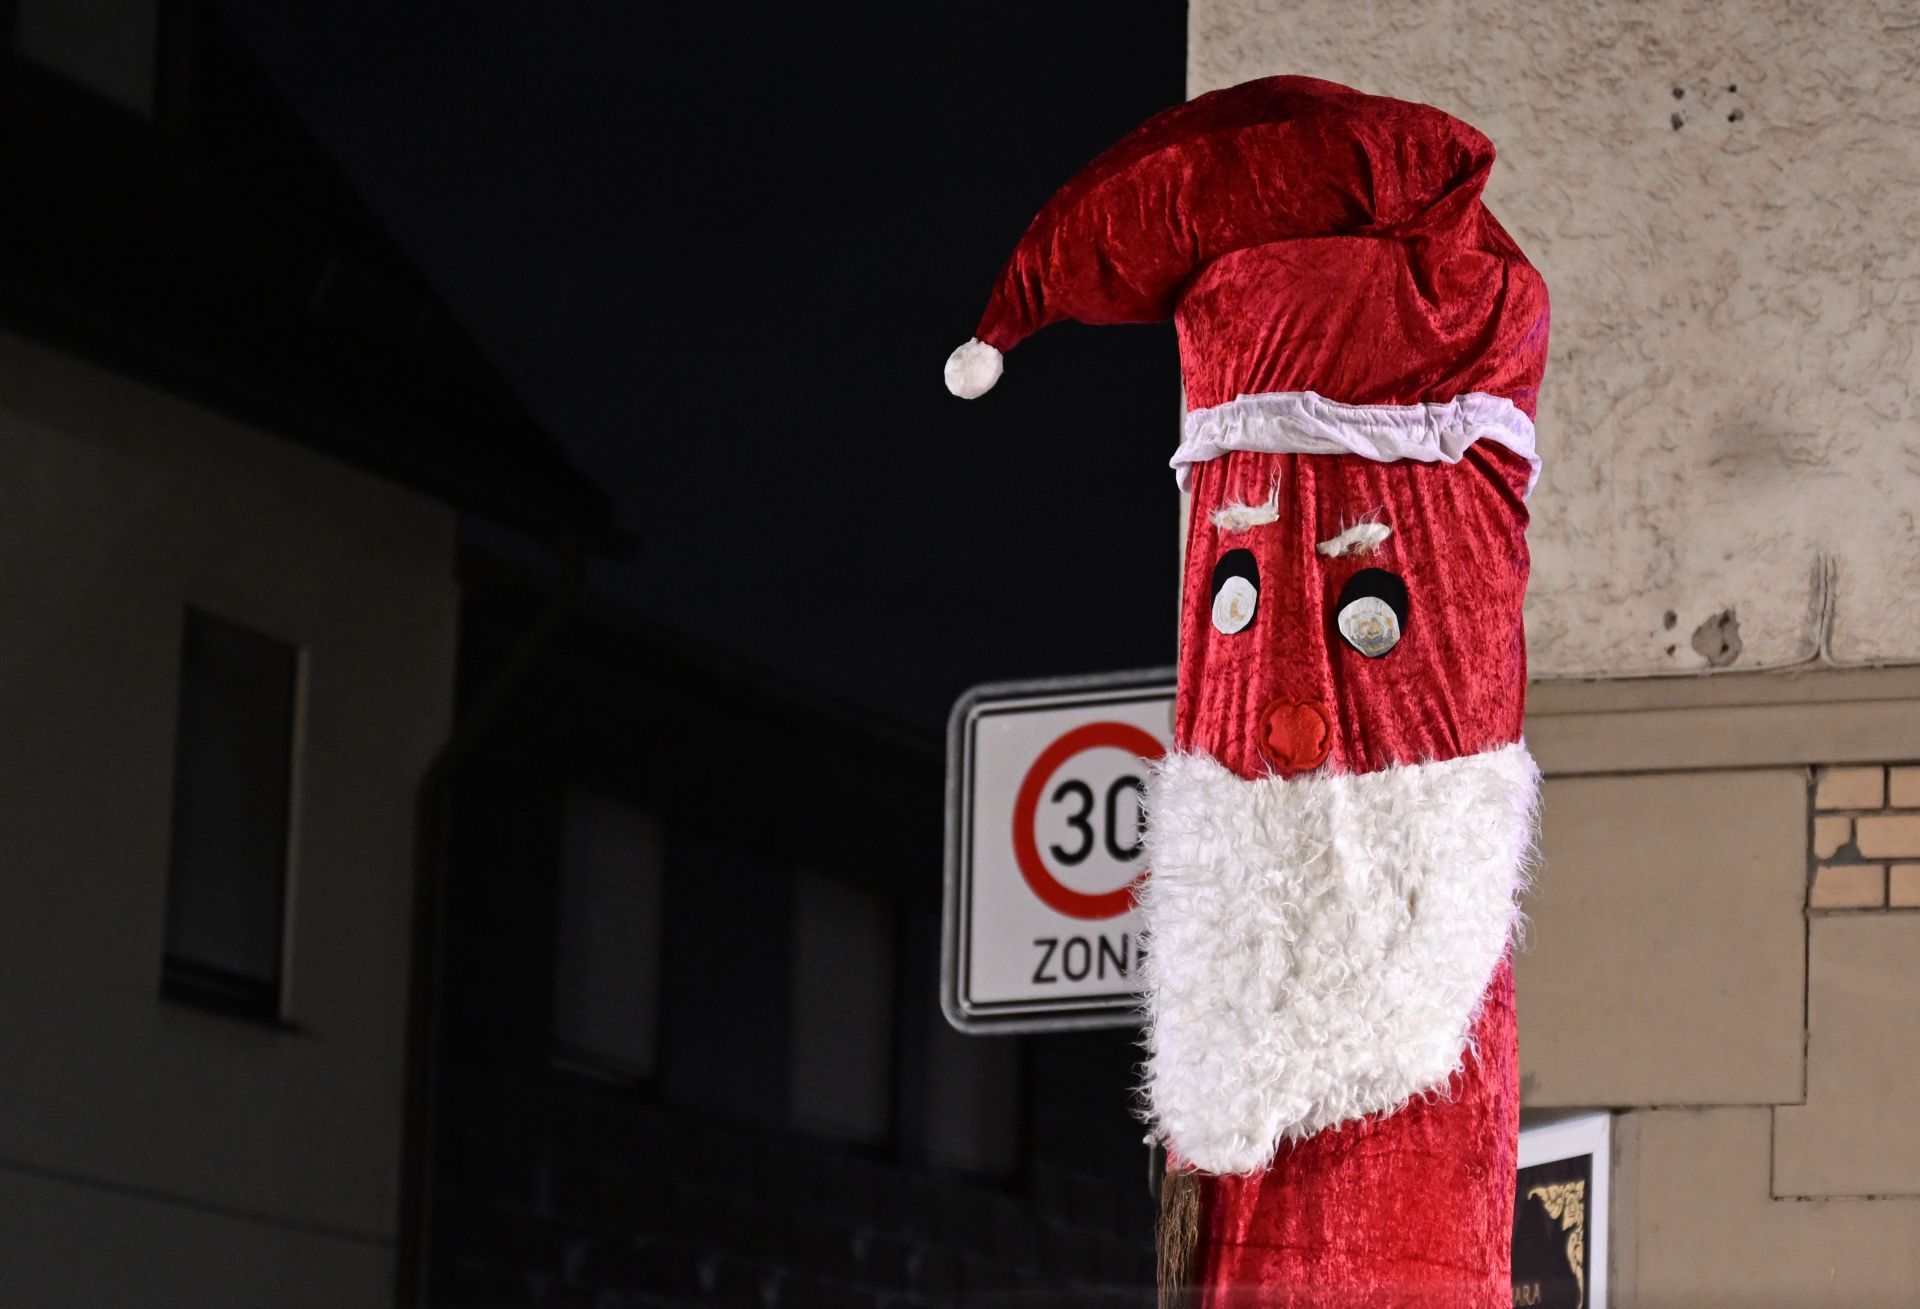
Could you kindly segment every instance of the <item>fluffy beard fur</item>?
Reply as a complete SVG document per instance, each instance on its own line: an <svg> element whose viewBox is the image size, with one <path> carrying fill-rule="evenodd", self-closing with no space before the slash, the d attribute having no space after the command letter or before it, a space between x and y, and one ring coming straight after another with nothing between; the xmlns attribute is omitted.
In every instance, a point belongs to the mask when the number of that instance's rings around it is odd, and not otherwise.
<svg viewBox="0 0 1920 1309"><path fill-rule="evenodd" d="M1147 1014L1145 1099L1149 1118L1174 1154L1209 1173L1245 1173L1266 1167L1282 1141L1401 1106L1416 1095L1441 1089L1461 1063L1481 997L1514 932L1534 832L1540 774L1519 743L1476 755L1361 774L1244 780L1205 755L1171 754L1157 766L1148 787L1147 877L1140 899L1148 945L1143 965Z"/></svg>

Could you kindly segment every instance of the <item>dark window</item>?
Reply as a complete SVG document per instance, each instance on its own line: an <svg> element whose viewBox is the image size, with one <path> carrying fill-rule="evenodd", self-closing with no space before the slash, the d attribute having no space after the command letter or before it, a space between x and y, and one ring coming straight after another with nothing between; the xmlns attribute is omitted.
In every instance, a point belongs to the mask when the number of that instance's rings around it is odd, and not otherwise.
<svg viewBox="0 0 1920 1309"><path fill-rule="evenodd" d="M185 619L180 668L162 989L172 997L268 1021L279 1017L300 654L293 646L189 608Z"/></svg>
<svg viewBox="0 0 1920 1309"><path fill-rule="evenodd" d="M656 1061L664 857L661 827L653 815L609 796L576 792L568 797L564 814L557 923L554 1034L558 1057L622 1077L644 1079L654 1075Z"/></svg>
<svg viewBox="0 0 1920 1309"><path fill-rule="evenodd" d="M1014 1173L1019 1161L1020 1039L1004 1035L964 1035L954 1030L936 1008L926 1015L929 1036L927 1047L926 1157L931 1164L983 1176L1006 1177Z"/></svg>
<svg viewBox="0 0 1920 1309"><path fill-rule="evenodd" d="M802 873L796 878L790 950L791 971L788 1064L788 1120L796 1129L866 1144L884 1144L890 1133L894 965L893 916L888 905L868 892L816 874Z"/></svg>
<svg viewBox="0 0 1920 1309"><path fill-rule="evenodd" d="M667 1102L707 1115L772 1127L784 1122L790 884L785 870L731 840L716 839L677 825L668 831L668 881L663 948L660 1093Z"/></svg>

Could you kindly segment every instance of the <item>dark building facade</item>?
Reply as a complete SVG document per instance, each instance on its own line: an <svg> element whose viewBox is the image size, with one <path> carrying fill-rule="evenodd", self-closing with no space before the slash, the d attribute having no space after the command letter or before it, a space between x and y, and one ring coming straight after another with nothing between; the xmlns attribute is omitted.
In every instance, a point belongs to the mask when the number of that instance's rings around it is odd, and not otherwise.
<svg viewBox="0 0 1920 1309"><path fill-rule="evenodd" d="M1134 1034L1120 1031L1034 1037L963 1037L946 1027L937 1003L942 764L937 745L799 698L752 672L577 609L527 655L539 605L518 589L469 585L463 635L463 696L469 704L507 676L453 790L424 1280L430 1304L768 1305L1128 1304L1151 1296L1151 1210L1141 1129L1130 1113Z"/></svg>
<svg viewBox="0 0 1920 1309"><path fill-rule="evenodd" d="M0 989L0 1304L315 1309L394 1304L407 1193L400 1184L423 1079L409 1075L415 811L420 779L448 742L457 670L456 542L478 517L503 534L607 543L605 502L532 419L279 98L209 0L0 3L0 479L9 496L0 524L0 669L0 948L10 982Z"/></svg>
<svg viewBox="0 0 1920 1309"><path fill-rule="evenodd" d="M119 0L87 6L15 1L0 5L0 234L0 326L239 421L253 424L480 517L534 536L609 543L609 502L567 460L289 107L212 0Z"/></svg>
<svg viewBox="0 0 1920 1309"><path fill-rule="evenodd" d="M302 987L264 1020L161 1006L153 1018L268 1067L301 1050L328 1078L285 1072L242 1114L201 1106L195 1130L143 1131L147 1152L205 1164L184 1182L28 1160L40 1184L95 1196L41 1263L91 1269L44 1303L537 1305L1139 1303L1151 1281L1150 1211L1140 1126L1130 1117L1131 1033L965 1039L947 1028L936 1003L942 764L938 744L797 695L769 678L471 560L463 575L453 737L428 734L385 774L370 770L379 696L351 706L365 727L347 765L404 825L419 760L428 758L413 886L404 841L324 867L309 839L302 881L276 863L274 930L305 921L331 878L379 888L379 917L343 914L337 935L291 949ZM210 0L110 5L91 27L53 0L0 7L0 157L10 182L0 202L0 329L252 432L218 457L246 467L250 440L412 489L445 511L412 596L425 611L452 615L446 567L456 528L568 561L622 547L601 492L575 472L297 121ZM349 1231L317 1209L311 1173L266 1204L251 1198L252 1175L281 1156L334 1158L373 1221ZM412 631L372 600L317 637L288 636L327 673L333 642ZM268 560L211 528L196 550L213 574L260 574ZM380 1085L327 1042L380 1020ZM305 806L306 833L350 837L371 827L366 808ZM353 1245L356 1284L285 1252L302 1241ZM445 662L407 681L383 664L388 698L446 696ZM306 1109L326 1099L379 1102L329 1136ZM229 1092L242 1078L188 1044L171 1059ZM121 1007L152 1004L158 948L139 957ZM342 593L373 590L365 561L326 573ZM399 951L408 899L416 912L410 996ZM171 1224L205 1220L204 1246L182 1243ZM325 1037L300 1026L317 1011L344 1015ZM391 971L371 967L372 938L394 945ZM48 1073L40 1100L57 1105L71 1090ZM92 1150L111 1134L81 1122L73 1135ZM394 1072L404 1027L411 1056L404 1089ZM268 573L258 589L285 600L288 579ZM76 958L105 951L79 936L61 947ZM97 1219L130 1195L149 1208ZM120 1098L137 1107L151 1097L131 1079ZM13 1213L49 1207L24 1190Z"/></svg>

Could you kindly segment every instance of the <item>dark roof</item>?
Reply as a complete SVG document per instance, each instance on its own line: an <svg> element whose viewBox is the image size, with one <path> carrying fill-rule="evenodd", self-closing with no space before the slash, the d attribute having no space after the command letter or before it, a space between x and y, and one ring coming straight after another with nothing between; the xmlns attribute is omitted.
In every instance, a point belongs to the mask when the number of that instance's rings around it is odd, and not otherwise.
<svg viewBox="0 0 1920 1309"><path fill-rule="evenodd" d="M210 4L182 6L191 29L163 45L154 119L134 115L12 54L0 55L0 310L0 319L22 332L505 524L546 537L605 549L616 541L608 497L571 465L298 120Z"/></svg>

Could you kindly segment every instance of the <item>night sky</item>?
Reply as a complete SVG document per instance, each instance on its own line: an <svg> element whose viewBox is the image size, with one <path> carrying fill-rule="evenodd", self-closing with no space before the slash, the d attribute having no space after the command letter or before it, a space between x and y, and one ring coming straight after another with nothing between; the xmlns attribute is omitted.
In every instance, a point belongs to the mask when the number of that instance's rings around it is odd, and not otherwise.
<svg viewBox="0 0 1920 1309"><path fill-rule="evenodd" d="M971 404L948 396L939 375L946 354L970 335L995 275L1034 211L1089 158L1184 92L1185 7L1177 3L769 5L659 4L396 6L371 0L226 0L232 20L320 139L555 437L615 498L641 549L595 571L594 590L628 610L763 664L806 688L926 731L938 728L954 696L975 681L1164 665L1173 659L1177 504L1166 460L1178 436L1178 373L1171 327L1052 327L1011 353L1000 386Z"/></svg>

